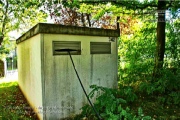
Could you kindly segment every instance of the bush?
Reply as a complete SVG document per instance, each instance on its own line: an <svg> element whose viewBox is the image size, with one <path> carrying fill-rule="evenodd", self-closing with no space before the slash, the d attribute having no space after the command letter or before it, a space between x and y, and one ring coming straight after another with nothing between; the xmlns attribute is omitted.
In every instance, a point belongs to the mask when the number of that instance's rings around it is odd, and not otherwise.
<svg viewBox="0 0 180 120"><path fill-rule="evenodd" d="M141 119L148 120L152 118L149 116L144 116L141 108L138 108L138 112L137 115L133 114L133 113L127 105L127 101L124 99L120 97L119 93L120 93L118 89L113 89L99 86L93 85L91 87L93 90L90 92L89 97L91 98L95 97L96 92L101 93L96 99L94 106L100 115L103 120L121 120L125 119L130 120L139 120ZM86 117L89 120L96 120L97 118L93 110L90 105L86 105L82 108L82 111L81 115L77 116L80 118Z"/></svg>

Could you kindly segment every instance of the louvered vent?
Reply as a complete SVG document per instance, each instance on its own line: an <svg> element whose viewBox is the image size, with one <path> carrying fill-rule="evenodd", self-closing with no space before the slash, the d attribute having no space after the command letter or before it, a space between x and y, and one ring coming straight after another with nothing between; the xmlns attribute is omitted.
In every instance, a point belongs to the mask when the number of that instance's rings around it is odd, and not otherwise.
<svg viewBox="0 0 180 120"><path fill-rule="evenodd" d="M111 54L111 42L91 42L90 45L90 53L93 54Z"/></svg>
<svg viewBox="0 0 180 120"><path fill-rule="evenodd" d="M66 51L58 51L56 50L65 49L70 49L75 50L70 52L71 54L72 55L80 55L81 53L81 42L75 41L53 41L53 55L68 55L68 52Z"/></svg>

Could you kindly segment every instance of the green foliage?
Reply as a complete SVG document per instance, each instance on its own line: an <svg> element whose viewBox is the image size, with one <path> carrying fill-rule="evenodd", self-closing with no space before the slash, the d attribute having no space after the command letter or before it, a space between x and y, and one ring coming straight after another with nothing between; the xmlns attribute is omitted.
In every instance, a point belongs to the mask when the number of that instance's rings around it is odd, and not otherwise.
<svg viewBox="0 0 180 120"><path fill-rule="evenodd" d="M90 98L94 98L96 99L94 104L94 108L95 107L102 118L102 119L109 120L119 120L123 119L132 120L137 120L144 119L149 120L152 118L149 116L144 116L141 108L138 108L138 112L137 115L134 115L130 109L130 108L125 106L127 106L127 101L123 99L120 97L118 96L121 96L119 90L115 89L112 89L104 87L93 85L90 87L93 89L90 93L89 96ZM79 118L86 117L89 119L97 120L95 119L97 119L95 115L93 110L92 109L89 105L85 105L82 109L82 112ZM96 97L97 96L99 97Z"/></svg>
<svg viewBox="0 0 180 120"><path fill-rule="evenodd" d="M174 68L172 67L176 68L176 66L179 66L180 64L180 42L179 38L180 36L178 31L180 30L180 19L175 19L174 22L171 22L167 24L167 40L166 49L165 56L166 54L165 61L165 66L167 67Z"/></svg>
<svg viewBox="0 0 180 120"><path fill-rule="evenodd" d="M80 6L79 12L85 13L89 14L92 13L93 5L89 5L83 4Z"/></svg>
<svg viewBox="0 0 180 120"><path fill-rule="evenodd" d="M2 43L2 44L0 48L0 58L1 60L5 60L5 59L10 52L15 48L15 44L17 44L9 41L9 37L5 37L3 42Z"/></svg>
<svg viewBox="0 0 180 120"><path fill-rule="evenodd" d="M42 22L46 21L47 14L39 10L40 5L38 0L29 1L15 0L1 0L0 5L0 44L3 43L5 48L7 45L2 41L7 41L6 39L10 40L11 39L12 39L8 34L14 30L22 32L26 31L34 25L38 23L38 22ZM7 53L7 51L5 49L3 53ZM11 36L11 37L16 38L18 37L16 36ZM3 49L4 48L0 49L3 50Z"/></svg>
<svg viewBox="0 0 180 120"><path fill-rule="evenodd" d="M159 71L160 76L154 78L153 75L155 60L154 61L156 50L156 25L158 24L152 22L144 21L145 20L151 19L151 16L142 19L138 19L139 22L130 26L131 32L126 32L126 34L121 34L121 37L119 41L119 79L120 77L119 84L119 88L121 92L124 97L123 93L129 92L130 96L132 96L131 98L123 97L126 100L132 100L133 103L139 101L141 101L140 105L144 106L143 108L151 107L147 109L154 109L154 111L158 111L157 115L159 119L163 116L163 111L161 114L162 109L165 109L165 106L176 106L179 110L180 98L180 70L178 67L180 64L180 52L179 29L179 18L172 19L172 20L166 23L166 48L165 55L164 64L163 68ZM157 108L153 108L153 104L158 104L156 105L163 108L159 111ZM172 119L170 115L166 115L163 119ZM143 105L150 101L153 103L149 105ZM124 90L127 92L123 92L122 92ZM132 95L133 93L136 97ZM176 114L175 112L171 114ZM134 91L130 92L129 91ZM159 112L159 117L158 115Z"/></svg>
<svg viewBox="0 0 180 120"><path fill-rule="evenodd" d="M118 91L120 96L128 102L133 102L138 99L138 98L132 86L125 86L121 84L120 83L119 88L121 90Z"/></svg>
<svg viewBox="0 0 180 120"><path fill-rule="evenodd" d="M151 78L151 74L153 70L154 66L154 59L155 45L155 41L156 37L155 36L155 32L152 32L156 30L155 28L156 24L154 23L150 24L144 23L140 22L133 25L132 28L134 28L134 36L133 34L129 35L122 35L120 41L119 46L120 64L119 68L120 82L121 84L125 84L127 85L138 82L139 81L143 81L150 80Z"/></svg>
<svg viewBox="0 0 180 120"><path fill-rule="evenodd" d="M119 85L120 88L131 88L130 90L135 92L138 97L139 95L146 96L150 96L154 99L153 97L158 96L156 98L159 103L171 105L180 105L179 99L180 77L180 71L178 67L176 67L180 65L180 54L179 29L179 18L167 23L166 32L167 30L166 43L166 47L164 63L163 69L159 70L159 74L161 75L156 78L153 77L154 61L156 50L155 52L156 44L155 46L156 36L156 23L141 22L141 18L138 27L135 23L131 28L136 28L129 34L125 34L121 35L119 46L119 74L120 78Z"/></svg>
<svg viewBox="0 0 180 120"><path fill-rule="evenodd" d="M61 1L64 6L67 7L72 8L76 7L79 8L79 0L63 0ZM58 3L56 2L60 3L60 0L57 1L57 0L54 2ZM53 1L52 4L54 4Z"/></svg>

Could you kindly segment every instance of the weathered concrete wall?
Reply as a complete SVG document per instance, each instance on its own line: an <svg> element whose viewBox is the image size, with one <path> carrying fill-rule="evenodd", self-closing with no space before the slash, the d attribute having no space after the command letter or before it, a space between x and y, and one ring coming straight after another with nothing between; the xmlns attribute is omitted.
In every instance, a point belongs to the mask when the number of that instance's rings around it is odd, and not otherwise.
<svg viewBox="0 0 180 120"><path fill-rule="evenodd" d="M54 120L67 117L70 115L75 114L80 112L80 108L86 103L88 103L81 87L78 80L69 57L68 55L57 55L53 56L52 41L81 41L81 55L72 55L77 70L87 92L88 94L90 91L89 86L93 84L108 87L117 87L117 41L111 43L111 48L112 54L90 54L90 42L110 42L109 37L119 37L119 30L107 30L101 29L59 25L39 23L19 38L17 39L18 57L18 61L19 83L21 89L34 110L42 112L42 109L46 109L46 113L40 113L39 115L40 119L49 120Z"/></svg>
<svg viewBox="0 0 180 120"><path fill-rule="evenodd" d="M44 40L43 45L44 58L43 62L44 70L44 87L43 85L44 96L43 100L45 100L44 108L48 108L44 117L48 120L54 120L66 117L73 114L78 113L81 107L86 103L88 103L78 80L74 70L72 64L68 55L59 55L53 56L52 47L52 41L81 41L81 55L72 55L75 65L84 86L88 94L90 91L89 86L93 84L108 87L117 87L117 46L116 41L111 43L112 54L98 54L90 55L90 42L109 42L109 37L88 36L66 35L44 34L43 36Z"/></svg>
<svg viewBox="0 0 180 120"><path fill-rule="evenodd" d="M33 37L32 37L28 40L24 42L22 42L17 46L18 62L18 82L21 89L23 93L27 99L29 103L36 112L39 112L37 111L41 109L37 108L42 106L42 90L41 66L41 35L37 35ZM43 114L40 113L38 116L42 119L43 118Z"/></svg>

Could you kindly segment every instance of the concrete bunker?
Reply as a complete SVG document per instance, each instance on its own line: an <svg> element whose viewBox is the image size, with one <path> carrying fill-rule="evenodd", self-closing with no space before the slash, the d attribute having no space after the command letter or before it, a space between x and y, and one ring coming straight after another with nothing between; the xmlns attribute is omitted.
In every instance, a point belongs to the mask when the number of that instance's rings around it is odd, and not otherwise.
<svg viewBox="0 0 180 120"><path fill-rule="evenodd" d="M117 87L117 59L118 61L117 52L117 38L119 35L119 30L111 30L94 28L90 28L70 26L66 26L54 24L39 23L19 38L17 40L18 68L18 78L19 85L22 91L32 108L38 113L38 117L42 120L53 120L65 118L75 114L79 113L82 106L88 102L79 83L71 62L67 52L59 52L55 50L60 49L75 49L76 51L71 52L75 65L84 86L88 94L90 91L89 85L95 84L101 86L114 88Z"/></svg>

